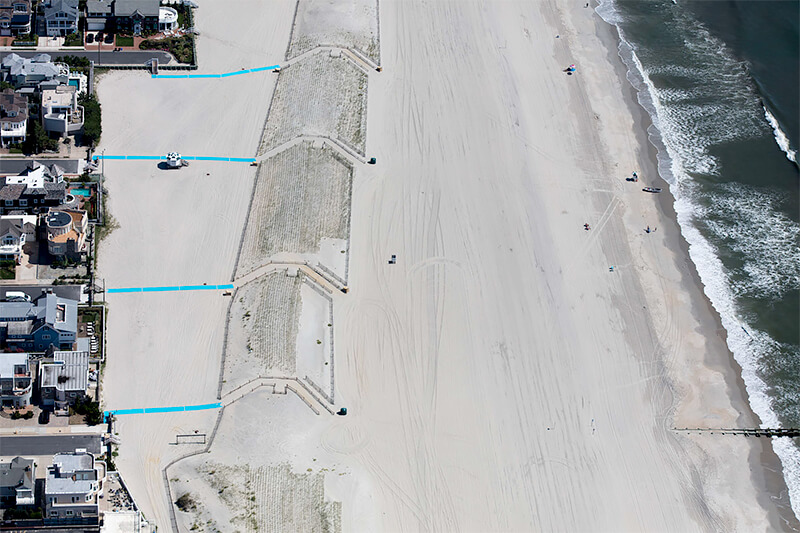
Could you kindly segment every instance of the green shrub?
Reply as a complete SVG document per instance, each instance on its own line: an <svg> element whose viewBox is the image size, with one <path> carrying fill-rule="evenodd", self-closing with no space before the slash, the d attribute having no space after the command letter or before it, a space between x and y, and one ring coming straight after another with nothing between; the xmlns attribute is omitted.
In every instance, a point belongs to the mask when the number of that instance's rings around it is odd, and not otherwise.
<svg viewBox="0 0 800 533"><path fill-rule="evenodd" d="M50 138L47 132L38 120L29 120L28 125L29 130L25 141L27 151L30 153L39 153L48 150L58 150L58 141Z"/></svg>
<svg viewBox="0 0 800 533"><path fill-rule="evenodd" d="M173 37L162 39L148 39L141 42L139 48L143 50L163 50L170 53L181 63L191 64L194 63L193 46L193 38L190 34L178 37Z"/></svg>
<svg viewBox="0 0 800 533"><path fill-rule="evenodd" d="M76 32L71 34L70 34L65 37L64 46L83 46L83 36L82 32Z"/></svg>
<svg viewBox="0 0 800 533"><path fill-rule="evenodd" d="M73 408L76 414L83 415L86 424L91 426L99 424L103 422L103 415L98 402L93 401L87 397L83 397L77 399Z"/></svg>
<svg viewBox="0 0 800 533"><path fill-rule="evenodd" d="M101 119L101 105L94 95L85 95L80 97L79 102L84 108L84 121L83 140L84 144L96 144L99 140L102 132Z"/></svg>
<svg viewBox="0 0 800 533"><path fill-rule="evenodd" d="M70 55L62 56L56 57L55 62L59 62L64 63L72 67L89 67L90 61L87 57L81 57Z"/></svg>

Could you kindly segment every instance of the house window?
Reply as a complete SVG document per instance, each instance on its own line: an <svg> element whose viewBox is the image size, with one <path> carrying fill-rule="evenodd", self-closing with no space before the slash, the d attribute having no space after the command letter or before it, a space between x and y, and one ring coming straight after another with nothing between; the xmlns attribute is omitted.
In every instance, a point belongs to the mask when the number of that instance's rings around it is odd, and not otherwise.
<svg viewBox="0 0 800 533"><path fill-rule="evenodd" d="M38 204L38 199L34 199L33 202L34 204Z"/></svg>
<svg viewBox="0 0 800 533"><path fill-rule="evenodd" d="M13 206L13 200L5 200L5 206Z"/></svg>
<svg viewBox="0 0 800 533"><path fill-rule="evenodd" d="M27 199L20 199L19 203L21 207L22 206L28 206Z"/></svg>
<svg viewBox="0 0 800 533"><path fill-rule="evenodd" d="M74 515L72 514L74 514L72 510L66 510L64 515L69 517Z"/></svg>
<svg viewBox="0 0 800 533"><path fill-rule="evenodd" d="M51 336L48 334L43 334L42 337L43 340L50 340Z"/></svg>
<svg viewBox="0 0 800 533"><path fill-rule="evenodd" d="M49 514L50 514L50 517L58 517L58 511L55 510L51 510Z"/></svg>

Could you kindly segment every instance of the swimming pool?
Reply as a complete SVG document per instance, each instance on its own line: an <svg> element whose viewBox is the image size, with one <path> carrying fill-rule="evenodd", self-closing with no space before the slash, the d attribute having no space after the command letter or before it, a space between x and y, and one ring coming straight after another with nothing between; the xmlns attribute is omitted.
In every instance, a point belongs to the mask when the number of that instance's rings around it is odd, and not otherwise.
<svg viewBox="0 0 800 533"><path fill-rule="evenodd" d="M68 80L68 84L79 88L79 82L78 80L73 78Z"/></svg>
<svg viewBox="0 0 800 533"><path fill-rule="evenodd" d="M70 190L71 194L76 195L87 197L91 196L91 192L90 189L80 188Z"/></svg>

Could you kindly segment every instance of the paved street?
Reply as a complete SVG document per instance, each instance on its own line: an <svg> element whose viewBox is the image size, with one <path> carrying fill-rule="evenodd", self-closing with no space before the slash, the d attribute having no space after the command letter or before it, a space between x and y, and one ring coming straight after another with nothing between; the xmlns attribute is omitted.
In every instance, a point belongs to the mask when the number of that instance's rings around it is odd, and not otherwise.
<svg viewBox="0 0 800 533"><path fill-rule="evenodd" d="M13 50L0 52L0 60L10 53L14 53L22 57L32 57L38 54L43 53L50 55L53 61L60 56L73 55L71 56L85 57L94 61L96 65L139 65L143 64L148 60L154 57L158 58L160 64L165 64L169 63L172 57L169 53L157 50L137 51L121 51L117 52L109 51L101 51L98 55L98 51L50 50L37 50L25 51Z"/></svg>
<svg viewBox="0 0 800 533"><path fill-rule="evenodd" d="M71 452L78 448L84 448L91 453L99 454L101 449L101 439L99 435L43 435L39 436L16 436L10 437L4 436L0 437L0 456L46 456L61 452Z"/></svg>

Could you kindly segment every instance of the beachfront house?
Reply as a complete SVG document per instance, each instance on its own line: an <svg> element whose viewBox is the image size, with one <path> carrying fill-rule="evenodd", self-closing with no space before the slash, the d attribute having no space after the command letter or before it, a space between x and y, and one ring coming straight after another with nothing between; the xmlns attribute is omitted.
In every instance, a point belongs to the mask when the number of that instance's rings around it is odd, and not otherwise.
<svg viewBox="0 0 800 533"><path fill-rule="evenodd" d="M36 464L34 460L17 456L9 462L0 462L0 508L33 506L35 502L35 474Z"/></svg>
<svg viewBox="0 0 800 533"><path fill-rule="evenodd" d="M105 31L112 14L112 0L86 0L85 21L87 31Z"/></svg>
<svg viewBox="0 0 800 533"><path fill-rule="evenodd" d="M30 58L24 58L14 53L10 53L2 58L0 65L1 79L11 84L18 89L26 89L48 88L68 83L71 77L69 67L65 64L51 62L51 56L47 54L38 54ZM28 93L32 94L34 90L29 90Z"/></svg>
<svg viewBox="0 0 800 533"><path fill-rule="evenodd" d="M32 161L27 168L17 175L0 177L0 212L4 214L14 211L23 211L29 213L37 213L50 207L55 207L63 205L67 199L66 184L61 176L54 176L49 168Z"/></svg>
<svg viewBox="0 0 800 533"><path fill-rule="evenodd" d="M77 336L77 301L59 297L51 293L45 293L33 302L0 302L0 341L10 349L21 351L43 352L53 347L59 350L72 350Z"/></svg>
<svg viewBox="0 0 800 533"><path fill-rule="evenodd" d="M52 89L43 90L41 94L41 112L44 129L50 133L55 133L63 137L78 133L83 129L84 121L84 107L78 104L78 88L73 85L60 85Z"/></svg>
<svg viewBox="0 0 800 533"><path fill-rule="evenodd" d="M74 260L79 260L87 251L86 239L88 231L88 217L85 210L75 209L55 209L51 208L45 218L47 236L48 252L55 257L67 257Z"/></svg>
<svg viewBox="0 0 800 533"><path fill-rule="evenodd" d="M25 35L31 33L31 0L0 0L0 36L10 36Z"/></svg>
<svg viewBox="0 0 800 533"><path fill-rule="evenodd" d="M0 260L14 261L18 263L24 246L28 242L35 241L35 237L37 229L37 217L33 215L9 215L5 216L0 216Z"/></svg>
<svg viewBox="0 0 800 533"><path fill-rule="evenodd" d="M78 18L79 20L78 0L46 0L44 6L44 15L46 31L46 35L50 37L62 37L69 35L78 31Z"/></svg>
<svg viewBox="0 0 800 533"><path fill-rule="evenodd" d="M0 143L4 148L11 144L22 143L26 138L28 113L26 98L16 93L11 89L4 89L0 95Z"/></svg>
<svg viewBox="0 0 800 533"><path fill-rule="evenodd" d="M56 164L49 160L45 159L35 160L29 159L25 160L21 159L5 159L0 167L0 177L4 176L25 175L35 171L43 173L48 180L55 182L61 182L68 178L76 178L85 172L94 170L94 164L88 162L84 159L70 159L72 160L58 159ZM40 167L46 167L40 171L36 169Z"/></svg>
<svg viewBox="0 0 800 533"><path fill-rule="evenodd" d="M23 408L31 404L32 384L32 379L30 365L29 354L25 353L0 353L0 399L3 407Z"/></svg>
<svg viewBox="0 0 800 533"><path fill-rule="evenodd" d="M145 32L153 32L158 31L160 10L159 9L159 0L114 0L114 15L117 31L123 33L130 33L134 35L139 35Z"/></svg>
<svg viewBox="0 0 800 533"><path fill-rule="evenodd" d="M45 510L44 520L46 525L68 524L95 525L99 523L99 497L102 493L106 472L105 464L95 460L94 455L79 448L75 452L55 454L53 458L53 463L48 469L44 490Z"/></svg>
<svg viewBox="0 0 800 533"><path fill-rule="evenodd" d="M57 411L67 411L69 407L75 404L76 400L85 396L89 383L89 353L85 351L54 351L51 362L42 362L39 367L39 385L41 393L41 402L43 406L52 407Z"/></svg>

